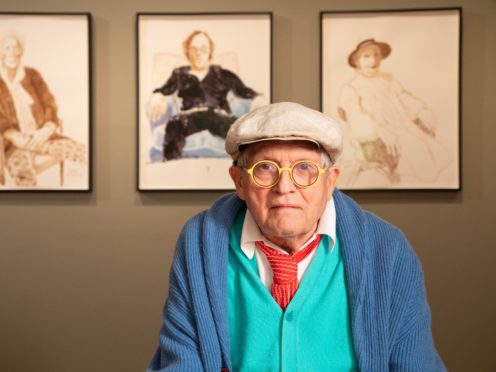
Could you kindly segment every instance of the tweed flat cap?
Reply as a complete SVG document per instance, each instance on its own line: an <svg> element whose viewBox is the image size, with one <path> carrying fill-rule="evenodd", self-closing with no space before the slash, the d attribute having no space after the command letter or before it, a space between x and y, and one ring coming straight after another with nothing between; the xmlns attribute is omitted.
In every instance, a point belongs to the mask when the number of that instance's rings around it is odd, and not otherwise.
<svg viewBox="0 0 496 372"><path fill-rule="evenodd" d="M234 160L238 159L240 146L266 140L302 140L314 142L328 153L333 163L335 163L342 150L342 133L338 122L320 112L296 103L286 102L280 102L258 108L242 116L232 125L227 134L225 144L226 151Z"/></svg>

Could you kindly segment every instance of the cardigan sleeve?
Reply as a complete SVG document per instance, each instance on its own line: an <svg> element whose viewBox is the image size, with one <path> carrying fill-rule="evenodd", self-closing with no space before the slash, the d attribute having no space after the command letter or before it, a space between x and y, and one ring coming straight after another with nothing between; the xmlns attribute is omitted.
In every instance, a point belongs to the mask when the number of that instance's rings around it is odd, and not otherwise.
<svg viewBox="0 0 496 372"><path fill-rule="evenodd" d="M163 324L161 328L159 340L159 345L154 355L147 372L151 372L182 371L186 372L203 371L200 353L198 346L198 337L193 314L193 306L191 300L191 293L188 282L187 261L184 234L181 234L178 240L169 278L169 293L163 311Z"/></svg>
<svg viewBox="0 0 496 372"><path fill-rule="evenodd" d="M396 336L391 346L389 366L389 371L414 372L420 371L435 372L447 371L436 349L432 338L430 310L426 298L423 275L420 263L416 255L405 240L407 248L395 266L393 300L392 305L394 313L398 314L398 322Z"/></svg>

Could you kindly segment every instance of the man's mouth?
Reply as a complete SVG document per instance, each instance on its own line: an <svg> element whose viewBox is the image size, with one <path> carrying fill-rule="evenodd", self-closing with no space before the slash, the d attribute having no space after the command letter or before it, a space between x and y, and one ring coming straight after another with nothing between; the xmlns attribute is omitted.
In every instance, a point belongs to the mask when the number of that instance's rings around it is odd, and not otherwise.
<svg viewBox="0 0 496 372"><path fill-rule="evenodd" d="M299 209L299 206L291 204L278 204L270 207L270 209Z"/></svg>

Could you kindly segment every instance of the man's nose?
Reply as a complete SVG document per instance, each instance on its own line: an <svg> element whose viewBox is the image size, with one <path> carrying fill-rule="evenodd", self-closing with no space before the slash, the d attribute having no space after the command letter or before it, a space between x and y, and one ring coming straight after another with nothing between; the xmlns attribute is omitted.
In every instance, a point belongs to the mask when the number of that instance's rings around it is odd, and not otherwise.
<svg viewBox="0 0 496 372"><path fill-rule="evenodd" d="M282 193L286 193L294 191L296 187L291 178L289 170L285 170L281 172L280 178L278 182L274 187L277 192Z"/></svg>

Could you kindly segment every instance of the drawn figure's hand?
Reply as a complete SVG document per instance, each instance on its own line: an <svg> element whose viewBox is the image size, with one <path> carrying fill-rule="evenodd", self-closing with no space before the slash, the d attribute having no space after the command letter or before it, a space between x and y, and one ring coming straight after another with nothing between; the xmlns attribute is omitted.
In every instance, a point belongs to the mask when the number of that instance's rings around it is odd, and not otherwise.
<svg viewBox="0 0 496 372"><path fill-rule="evenodd" d="M151 121L156 121L158 120L165 114L166 108L165 96L164 96L160 93L154 93L152 96L148 105L147 111L147 115Z"/></svg>
<svg viewBox="0 0 496 372"><path fill-rule="evenodd" d="M55 131L57 127L55 123L51 122L47 122L44 126L38 129L31 135L31 139L27 145L27 149L31 151L35 151L39 149L42 145L48 141Z"/></svg>
<svg viewBox="0 0 496 372"><path fill-rule="evenodd" d="M395 157L399 156L399 150L398 141L396 135L395 135L387 130L382 129L379 133L379 136L383 143L385 144L388 155Z"/></svg>
<svg viewBox="0 0 496 372"><path fill-rule="evenodd" d="M425 108L418 112L416 119L415 117L414 122L423 132L432 137L435 137L436 132L435 131L435 120L433 115L431 111Z"/></svg>
<svg viewBox="0 0 496 372"><path fill-rule="evenodd" d="M23 149L27 149L27 146L30 141L31 137L14 129L8 129L4 134L5 139L6 139L12 143L16 148Z"/></svg>

